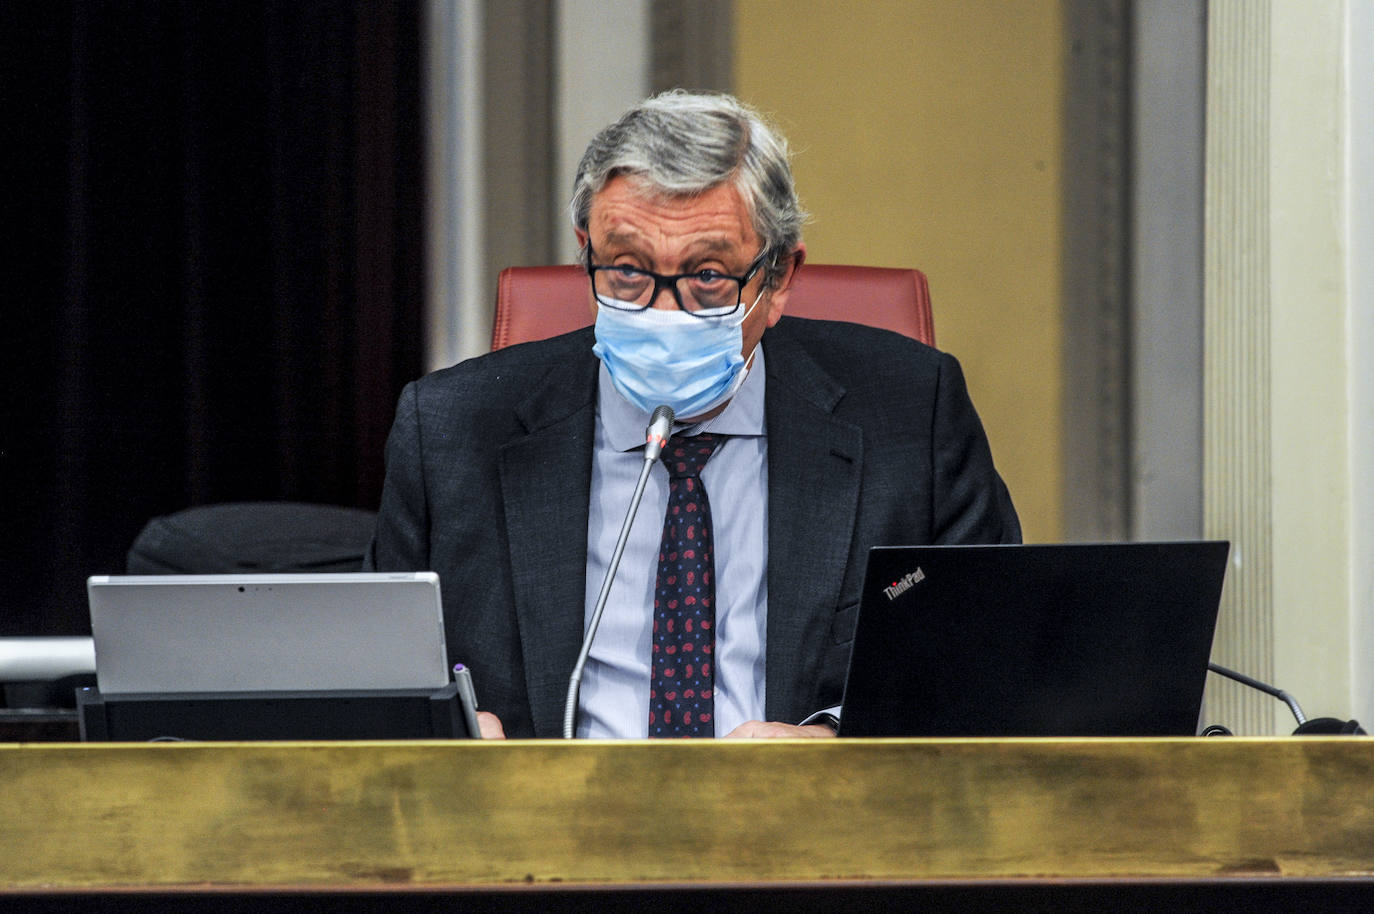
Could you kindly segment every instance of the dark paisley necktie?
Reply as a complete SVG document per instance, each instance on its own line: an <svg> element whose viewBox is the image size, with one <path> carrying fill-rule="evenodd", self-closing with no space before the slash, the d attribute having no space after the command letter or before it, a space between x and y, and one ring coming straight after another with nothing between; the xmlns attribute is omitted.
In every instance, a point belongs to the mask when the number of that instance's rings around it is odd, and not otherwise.
<svg viewBox="0 0 1374 914"><path fill-rule="evenodd" d="M669 487L655 589L648 735L653 738L714 736L714 645L715 613L713 547L709 499L698 474L726 436L701 433L691 437L671 437L660 457L669 472Z"/></svg>

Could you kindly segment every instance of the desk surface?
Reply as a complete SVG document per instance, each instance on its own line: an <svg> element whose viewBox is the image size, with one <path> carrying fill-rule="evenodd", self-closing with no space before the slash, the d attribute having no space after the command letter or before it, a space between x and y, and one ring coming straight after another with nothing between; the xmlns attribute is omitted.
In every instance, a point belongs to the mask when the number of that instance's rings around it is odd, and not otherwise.
<svg viewBox="0 0 1374 914"><path fill-rule="evenodd" d="M527 886L734 885L1027 879L1235 879L1374 877L1374 738L1270 739L1219 738L1138 740L893 740L636 742L40 744L0 746L0 891L326 888L349 891Z"/></svg>

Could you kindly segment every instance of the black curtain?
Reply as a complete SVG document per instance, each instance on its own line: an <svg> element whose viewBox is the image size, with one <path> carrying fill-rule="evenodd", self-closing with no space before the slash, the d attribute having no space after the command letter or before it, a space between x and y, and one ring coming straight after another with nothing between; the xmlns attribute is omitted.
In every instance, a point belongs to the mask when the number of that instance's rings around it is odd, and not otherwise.
<svg viewBox="0 0 1374 914"><path fill-rule="evenodd" d="M80 634L89 630L83 581L88 574L121 572L127 547L148 517L196 504L253 499L294 499L375 508L380 492L384 441L400 385L422 372L422 151L419 4L258 0L116 3L0 2L0 95L9 142L4 154L5 219L4 355L0 361L6 408L0 440L4 541L0 545L0 634Z"/></svg>

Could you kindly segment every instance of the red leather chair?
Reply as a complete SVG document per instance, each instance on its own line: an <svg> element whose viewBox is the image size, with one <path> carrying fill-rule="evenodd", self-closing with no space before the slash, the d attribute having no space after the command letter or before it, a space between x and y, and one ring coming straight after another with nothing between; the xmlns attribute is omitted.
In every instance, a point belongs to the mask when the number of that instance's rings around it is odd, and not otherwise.
<svg viewBox="0 0 1374 914"><path fill-rule="evenodd" d="M804 264L797 275L785 313L794 316L849 321L894 331L934 346L934 332L927 278L920 270L850 266ZM594 320L587 274L581 266L511 267L500 273L491 349L547 338L590 325Z"/></svg>

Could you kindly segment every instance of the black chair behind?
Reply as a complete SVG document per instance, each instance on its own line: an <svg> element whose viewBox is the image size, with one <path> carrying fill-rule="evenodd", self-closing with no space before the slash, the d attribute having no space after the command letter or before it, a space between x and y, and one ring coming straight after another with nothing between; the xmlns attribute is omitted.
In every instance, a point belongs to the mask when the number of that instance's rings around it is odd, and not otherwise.
<svg viewBox="0 0 1374 914"><path fill-rule="evenodd" d="M213 574L236 573L343 572L359 571L375 525L375 512L339 506L285 502L244 502L199 506L151 519L144 527L128 552L126 569L129 574Z"/></svg>

